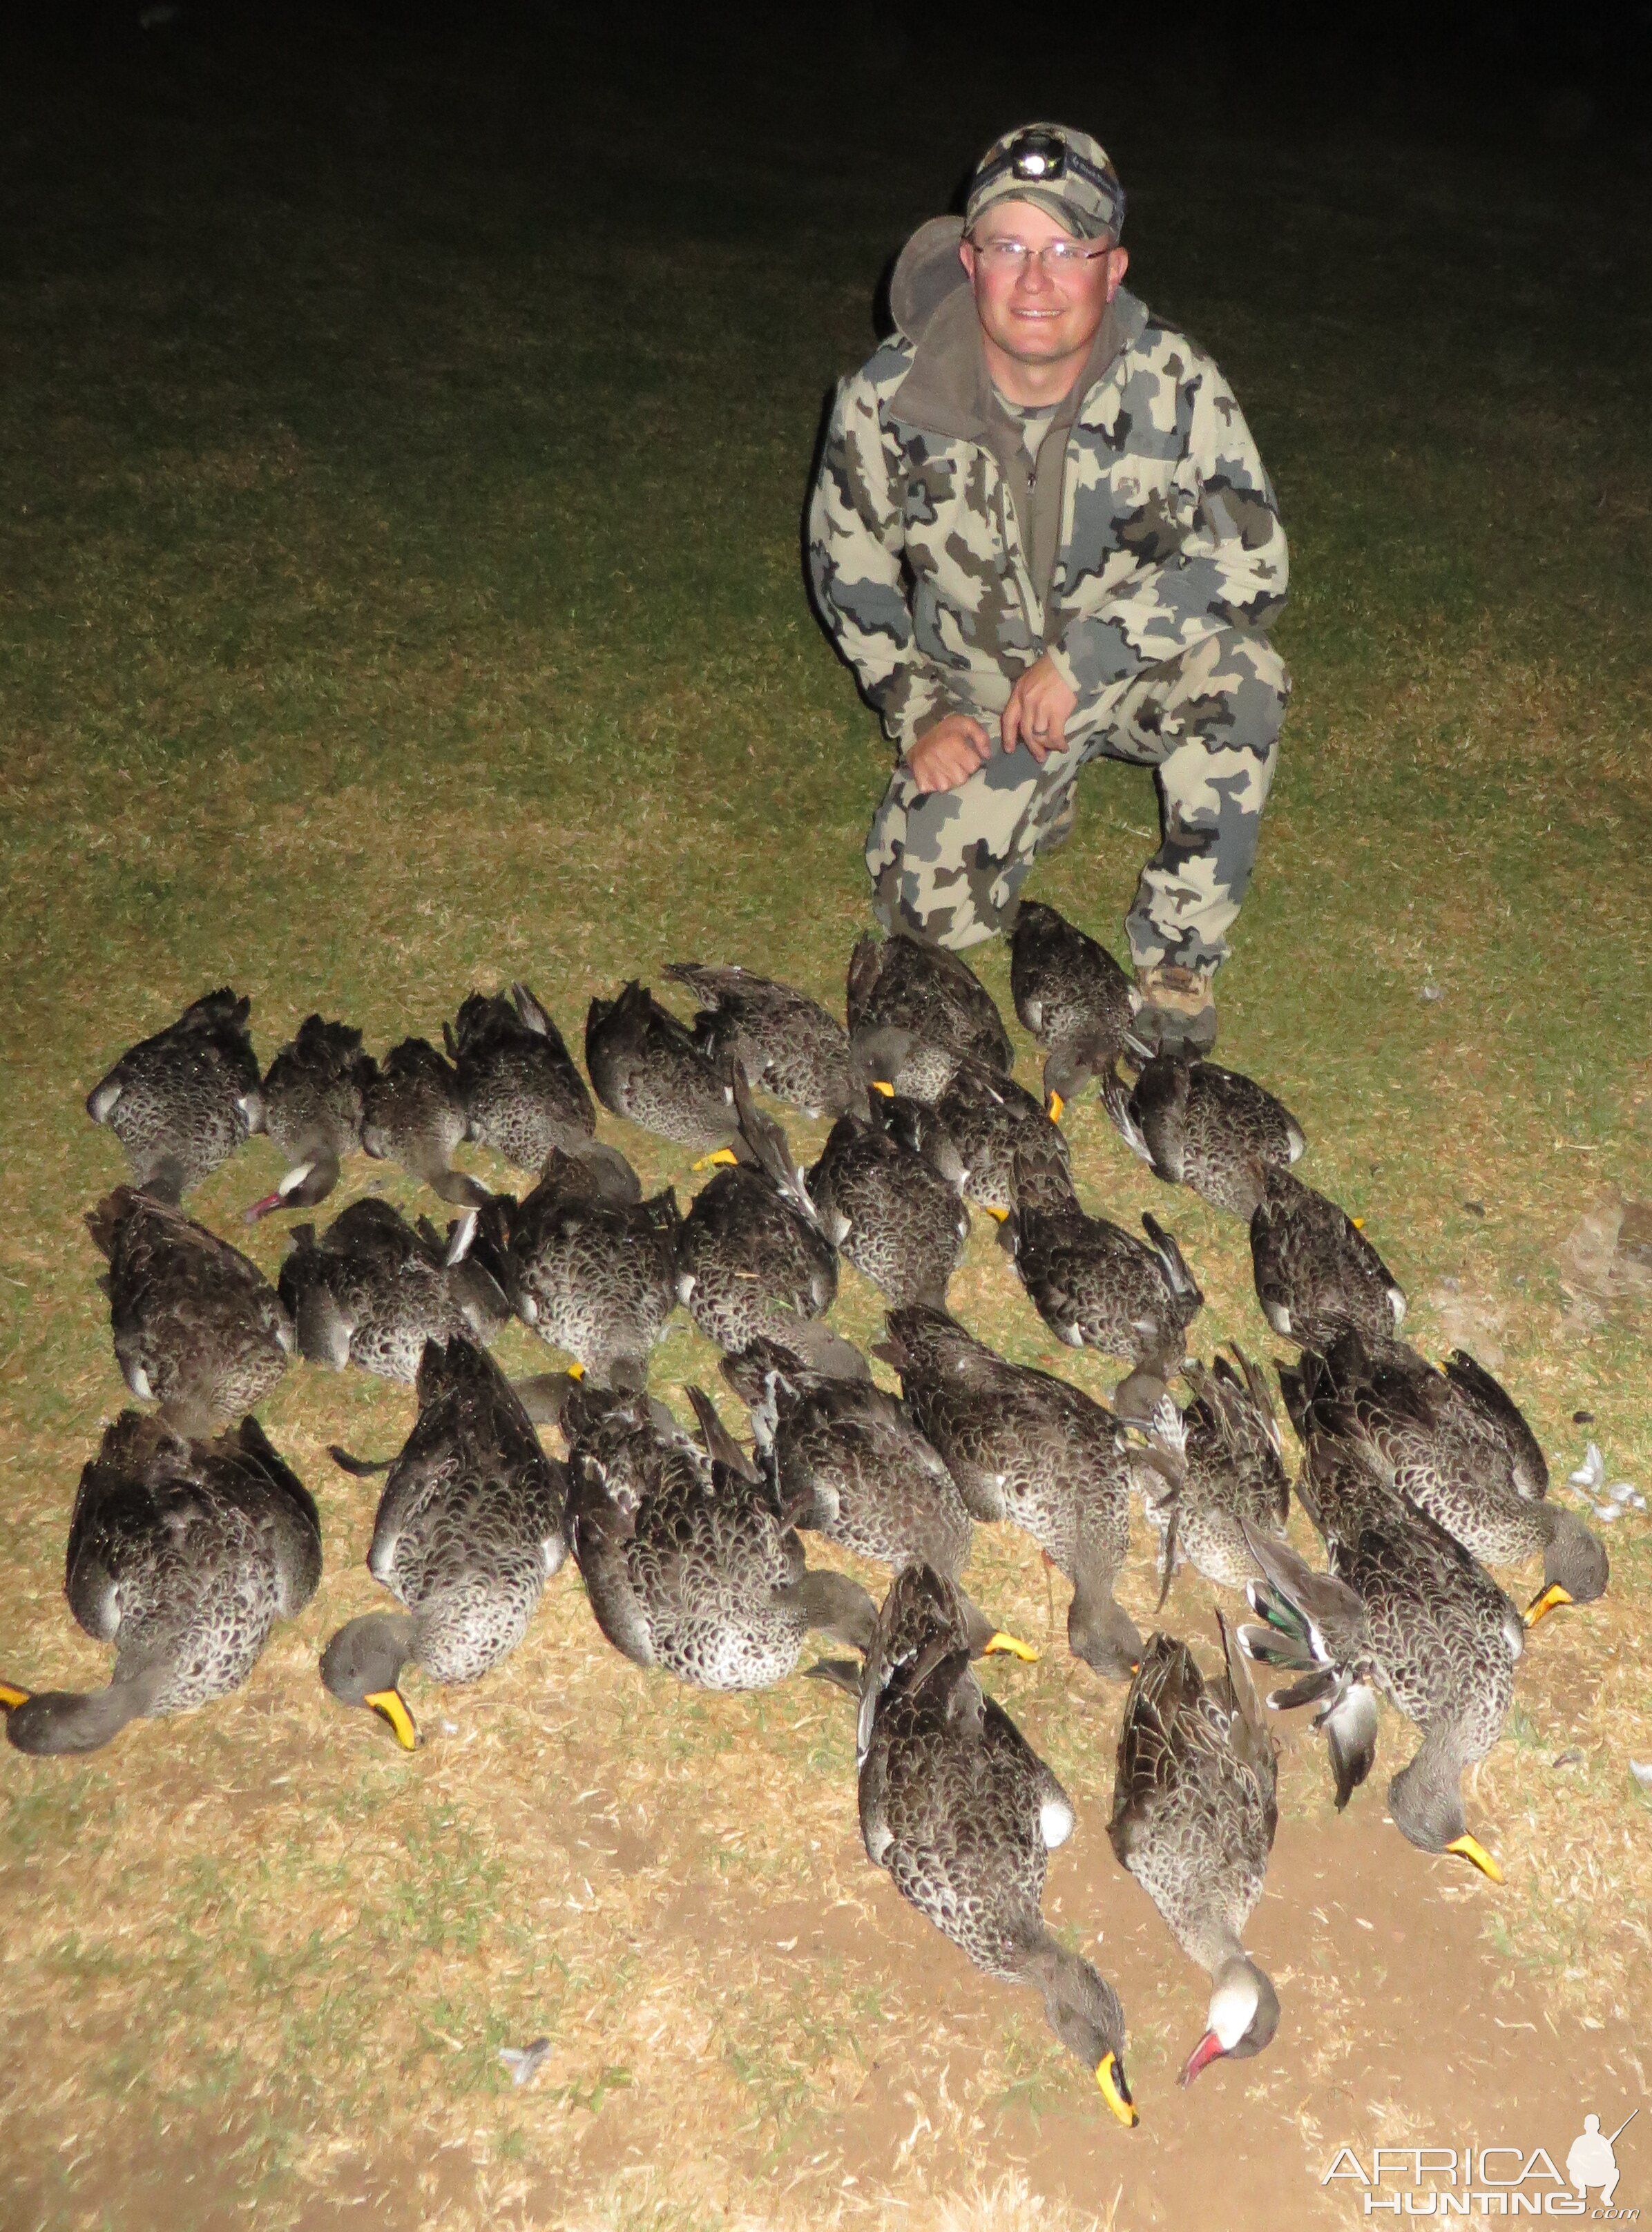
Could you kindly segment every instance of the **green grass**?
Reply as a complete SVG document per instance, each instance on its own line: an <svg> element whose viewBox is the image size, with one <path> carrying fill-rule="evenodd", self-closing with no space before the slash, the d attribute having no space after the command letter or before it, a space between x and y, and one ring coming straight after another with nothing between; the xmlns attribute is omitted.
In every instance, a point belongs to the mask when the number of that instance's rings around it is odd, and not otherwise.
<svg viewBox="0 0 1652 2232"><path fill-rule="evenodd" d="M663 47L516 20L502 60L447 26L393 36L315 16L218 25L186 15L174 36L62 47L0 90L16 149L0 204L0 561L6 574L0 1204L0 1672L92 1681L104 1656L70 1630L59 1586L77 1470L121 1398L80 1216L119 1171L79 1102L115 1053L219 981L249 990L264 1056L313 1005L361 1022L374 1046L439 1027L468 986L524 976L575 1036L590 993L687 956L757 963L834 1001L866 906L859 848L888 755L806 608L797 530L823 395L870 348L875 274L1003 122L1057 105L1102 124L1132 190L1133 284L1213 349L1236 386L1279 488L1294 554L1284 648L1296 686L1258 878L1222 986L1225 1054L1283 1093L1313 1143L1306 1174L1364 1216L1435 1346L1454 1297L1482 1311L1547 1447L1573 1463L1589 1433L1642 1486L1652 1470L1643 1310L1579 1339L1565 1320L1556 1249L1602 1187L1652 1194L1647 907L1652 443L1642 403L1651 325L1645 225L1592 150L1533 178L1517 146L1411 143L1265 91L1221 131L1161 132L1155 116L1212 114L1221 70L1163 49L1039 71L932 57L915 110L868 42L803 57L681 29ZM374 1593L361 1565L372 1497L326 1467L324 1443L391 1448L409 1415L400 1391L294 1373L268 1414L322 1500L328 1576L239 1700L73 1766L0 1759L0 1842L16 1922L0 1953L22 2085L5 2116L20 2222L99 2223L110 2198L203 2225L249 2201L276 2227L367 2206L379 2221L726 2224L742 2209L835 2208L889 2177L933 2197L1037 2125L1083 2133L1108 2172L1040 2170L1053 2203L1115 2188L1087 2085L1025 2006L959 1976L856 1856L848 1707L816 1684L712 1701L636 1677L600 1644L571 1573L554 1586L511 1679L420 1704L459 1729L408 1763L320 1699L315 1647ZM1630 2002L1645 1978L1643 1807L1622 1761L1652 1755L1645 1522L1616 1530L1612 1599L1536 1638L1484 1800L1519 1857L1494 1925L1570 2005ZM1171 1221L1210 1290L1201 1334L1263 1345L1241 1234L1190 1197L1167 1204L1084 1109L1072 1132L1089 1197ZM1141 775L1089 776L1076 835L1036 887L1115 945L1154 808ZM990 1677L1073 1789L1092 1846L1106 1814L1115 1713L1057 1645L1037 1668ZM1055 1349L979 1233L956 1293L977 1331L1100 1390L1112 1375ZM1198 1996L1163 1944L1167 1982L1131 2017L1161 2100ZM1043 1638L1044 1586L1020 1544L982 1541L973 1584ZM263 1144L203 1190L196 1210L224 1231L275 1165ZM712 1366L680 1321L657 1357L667 1392ZM556 2056L518 2094L496 2054L545 2032ZM1287 1812L1324 1814L1320 1762L1287 1762ZM806 1970L771 1948L821 1916L839 1917ZM647 1178L688 1183L671 1150L630 1136ZM849 1278L841 1321L870 1338L876 1298ZM1610 1861L1573 1866L1568 1807ZM1180 1586L1170 1615L1209 1627L1206 1595ZM627 2151L677 2177L629 2187ZM1007 1008L1005 957L980 968Z"/></svg>

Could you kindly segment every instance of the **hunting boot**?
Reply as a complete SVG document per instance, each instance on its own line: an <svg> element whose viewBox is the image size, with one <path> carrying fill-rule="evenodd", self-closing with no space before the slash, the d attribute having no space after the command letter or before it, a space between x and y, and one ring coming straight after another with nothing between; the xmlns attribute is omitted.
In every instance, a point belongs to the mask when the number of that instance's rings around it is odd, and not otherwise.
<svg viewBox="0 0 1652 2232"><path fill-rule="evenodd" d="M1131 1028L1156 1053L1174 1057L1193 1058L1209 1054L1216 1041L1217 1020L1211 973L1170 964L1161 964L1138 970L1136 983L1145 1002Z"/></svg>

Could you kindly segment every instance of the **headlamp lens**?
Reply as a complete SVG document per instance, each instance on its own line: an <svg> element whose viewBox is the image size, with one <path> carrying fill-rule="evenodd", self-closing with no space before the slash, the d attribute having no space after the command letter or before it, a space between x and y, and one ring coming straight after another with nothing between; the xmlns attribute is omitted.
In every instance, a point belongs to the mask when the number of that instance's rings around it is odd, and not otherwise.
<svg viewBox="0 0 1652 2232"><path fill-rule="evenodd" d="M1008 150L1013 175L1018 178L1044 182L1063 178L1066 167L1066 150L1064 142L1052 132L1031 131L1022 133Z"/></svg>

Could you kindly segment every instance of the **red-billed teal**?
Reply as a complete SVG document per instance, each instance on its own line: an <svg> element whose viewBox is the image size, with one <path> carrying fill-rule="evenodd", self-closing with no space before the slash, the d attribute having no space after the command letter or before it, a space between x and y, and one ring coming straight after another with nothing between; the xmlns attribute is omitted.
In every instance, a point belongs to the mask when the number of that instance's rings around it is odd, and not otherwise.
<svg viewBox="0 0 1652 2232"><path fill-rule="evenodd" d="M1110 1839L1118 1862L1143 1886L1180 1946L1213 1980L1206 2028L1182 2067L1184 2086L1217 2058L1245 2059L1263 2051L1276 2034L1280 2009L1272 1982L1244 1950L1243 1934L1261 1895L1277 1825L1276 1748L1244 1658L1218 1614L1226 1671L1213 1680L1205 1677L1185 1642L1161 1633L1151 1637L1125 1705L1118 1747Z"/></svg>
<svg viewBox="0 0 1652 2232"><path fill-rule="evenodd" d="M377 1065L363 1050L360 1029L313 1014L304 1019L295 1039L280 1048L261 1087L264 1132L286 1158L289 1165L276 1189L244 1211L250 1223L276 1210L314 1206L330 1194L338 1183L341 1156L361 1145L367 1096L377 1077Z"/></svg>

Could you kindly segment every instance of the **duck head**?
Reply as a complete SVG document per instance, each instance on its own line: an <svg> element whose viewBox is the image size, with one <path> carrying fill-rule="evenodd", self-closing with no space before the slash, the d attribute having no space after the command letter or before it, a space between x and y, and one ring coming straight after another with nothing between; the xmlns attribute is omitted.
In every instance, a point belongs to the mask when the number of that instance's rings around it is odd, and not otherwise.
<svg viewBox="0 0 1652 2232"><path fill-rule="evenodd" d="M1111 1071L1117 1050L1108 1033L1098 1030L1081 1033L1049 1055L1044 1066L1043 1084L1045 1110L1051 1121L1059 1122L1066 1106L1076 1100L1096 1075Z"/></svg>
<svg viewBox="0 0 1652 2232"><path fill-rule="evenodd" d="M1467 1829L1460 1792L1461 1762L1447 1747L1430 1738L1409 1765L1391 1781L1388 1793L1389 1809L1393 1821L1408 1840L1423 1851L1466 1858L1494 1884L1504 1881L1502 1866Z"/></svg>
<svg viewBox="0 0 1652 2232"><path fill-rule="evenodd" d="M1064 1947L1047 1931L1040 1931L1044 1942L1024 1963L1024 1976L1043 1992L1048 2024L1063 2044L1090 2071L1109 2112L1126 2128L1134 2128L1139 2121L1124 2067L1125 2019L1115 1989L1087 1962Z"/></svg>
<svg viewBox="0 0 1652 2232"><path fill-rule="evenodd" d="M851 1054L859 1093L850 1105L859 1112L868 1091L887 1100L902 1090L902 1074L920 1047L919 1035L908 1028L891 1024L864 1025L851 1039Z"/></svg>
<svg viewBox="0 0 1652 2232"><path fill-rule="evenodd" d="M413 1651L413 1622L406 1616L372 1614L348 1622L335 1634L322 1652L319 1667L322 1684L341 1703L374 1711L387 1723L403 1749L414 1749L421 1739L411 1710L398 1685L401 1670Z"/></svg>
<svg viewBox="0 0 1652 2232"><path fill-rule="evenodd" d="M1143 1646L1140 1632L1126 1611L1117 1604L1109 1590L1089 1590L1080 1582L1069 1609L1068 1629L1070 1651L1105 1680L1128 1681L1140 1666Z"/></svg>
<svg viewBox="0 0 1652 2232"><path fill-rule="evenodd" d="M1551 1515L1551 1529L1545 1554L1544 1586L1523 1615L1528 1631L1559 1606L1592 1602L1604 1593L1610 1574L1610 1561L1604 1547L1576 1513L1563 1508L1544 1505L1541 1509Z"/></svg>
<svg viewBox="0 0 1652 2232"><path fill-rule="evenodd" d="M1207 2028L1182 2068L1179 2082L1186 2087L1216 2058L1244 2059L1261 2052L1275 2036L1281 2010L1272 1981L1241 1951L1228 1960L1216 1974L1207 2015Z"/></svg>
<svg viewBox="0 0 1652 2232"><path fill-rule="evenodd" d="M328 1197L339 1181L340 1165L337 1155L329 1149L317 1149L311 1158L291 1167L283 1175L274 1191L251 1204L243 1212L244 1221L251 1225L276 1210L309 1208Z"/></svg>

